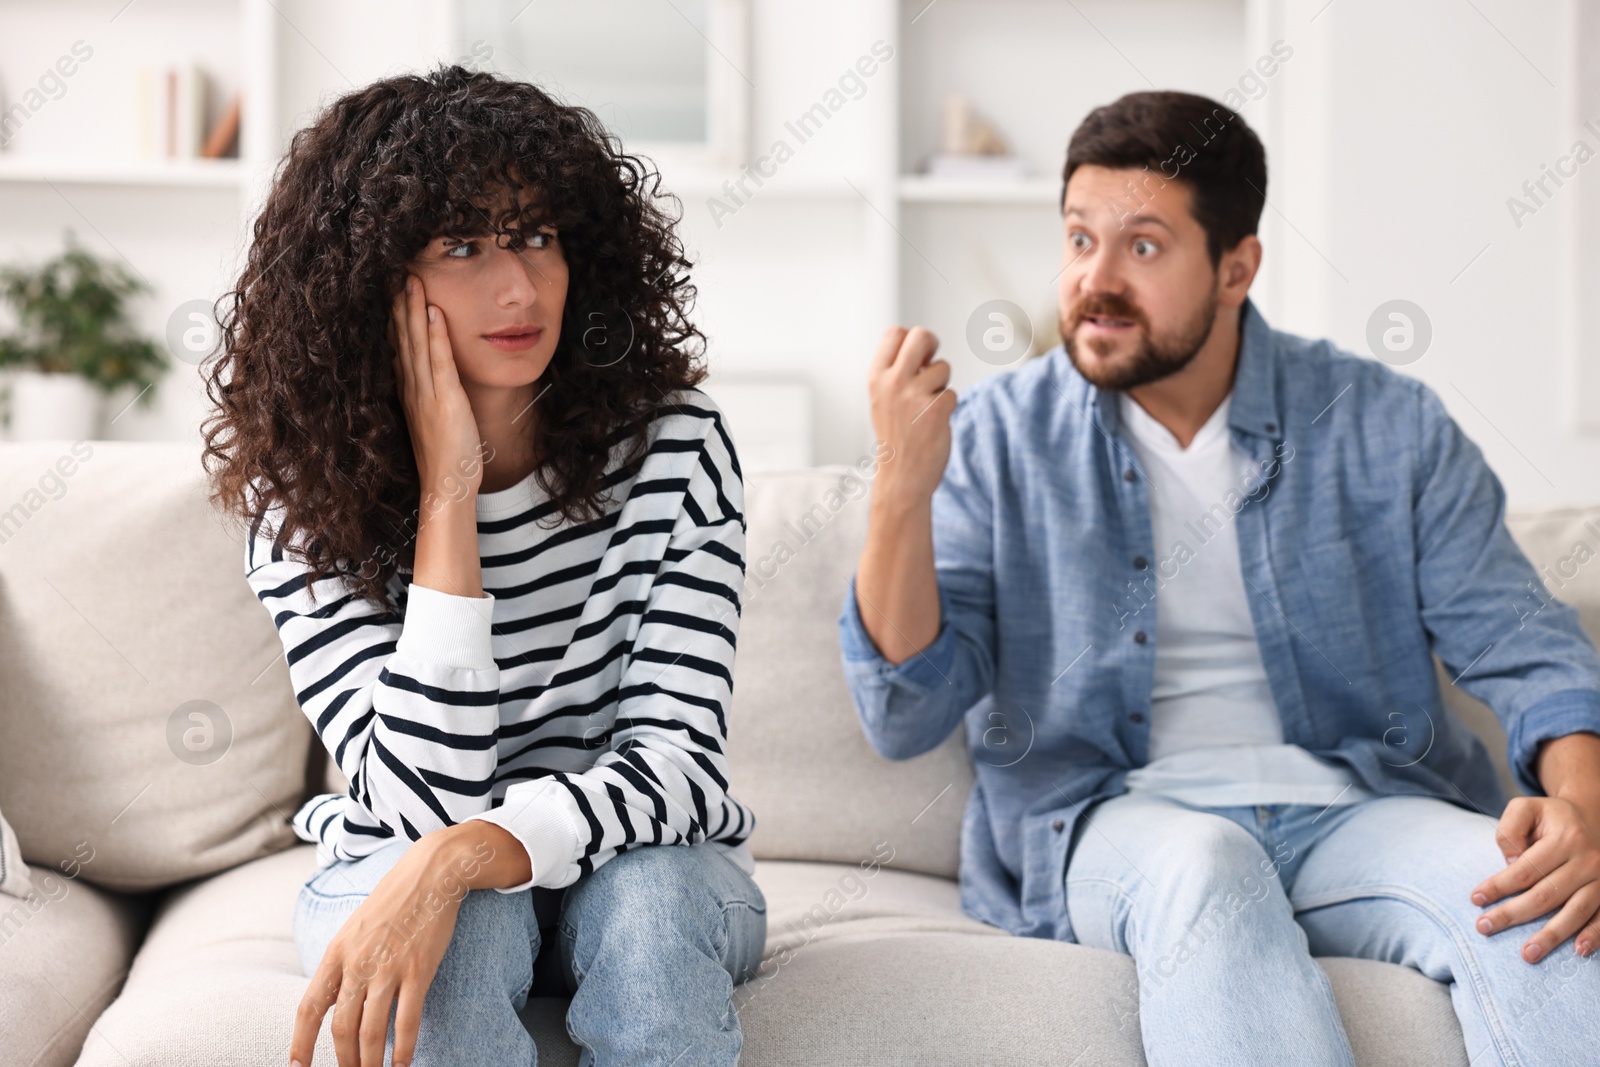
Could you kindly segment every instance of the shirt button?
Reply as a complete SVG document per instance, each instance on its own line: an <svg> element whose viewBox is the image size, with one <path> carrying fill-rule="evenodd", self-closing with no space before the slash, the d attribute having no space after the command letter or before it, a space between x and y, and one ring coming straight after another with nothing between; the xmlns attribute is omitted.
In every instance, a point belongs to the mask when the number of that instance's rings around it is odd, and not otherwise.
<svg viewBox="0 0 1600 1067"><path fill-rule="evenodd" d="M1137 476L1135 471L1131 469L1128 469L1123 472L1124 481L1132 482L1136 480Z"/></svg>
<svg viewBox="0 0 1600 1067"><path fill-rule="evenodd" d="M1148 566L1148 562L1145 556L1140 555L1135 557L1132 562L1136 569L1144 570Z"/></svg>
<svg viewBox="0 0 1600 1067"><path fill-rule="evenodd" d="M1065 825L1064 820L1057 818L1051 824L1052 830L1056 832L1060 832L1064 830Z"/></svg>
<svg viewBox="0 0 1600 1067"><path fill-rule="evenodd" d="M1139 712L1134 712L1129 715L1129 720L1137 724L1137 723L1141 723L1145 720L1143 714Z"/></svg>
<svg viewBox="0 0 1600 1067"><path fill-rule="evenodd" d="M1276 423L1272 422L1265 423L1265 430L1270 433L1276 431L1277 427Z"/></svg>
<svg viewBox="0 0 1600 1067"><path fill-rule="evenodd" d="M1146 643L1148 639L1146 632L1142 631L1136 631L1132 639L1137 643L1142 645Z"/></svg>

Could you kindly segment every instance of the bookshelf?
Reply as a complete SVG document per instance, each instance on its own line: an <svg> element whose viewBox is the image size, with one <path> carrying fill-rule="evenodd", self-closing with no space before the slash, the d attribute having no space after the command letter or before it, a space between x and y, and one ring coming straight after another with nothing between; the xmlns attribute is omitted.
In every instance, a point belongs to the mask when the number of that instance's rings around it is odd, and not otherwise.
<svg viewBox="0 0 1600 1067"><path fill-rule="evenodd" d="M218 190L248 194L252 176L269 167L278 139L268 130L273 118L275 43L272 5L266 0L200 3L195 0L162 0L134 6L123 0L66 0L48 5L0 0L0 15L9 31L0 43L0 67L12 124L0 133L0 184L87 185L175 191ZM167 68L202 69L209 84L210 104L198 118L200 139L217 125L236 95L245 99L235 149L223 159L168 154L139 141L157 137L149 125L151 110L162 112Z"/></svg>

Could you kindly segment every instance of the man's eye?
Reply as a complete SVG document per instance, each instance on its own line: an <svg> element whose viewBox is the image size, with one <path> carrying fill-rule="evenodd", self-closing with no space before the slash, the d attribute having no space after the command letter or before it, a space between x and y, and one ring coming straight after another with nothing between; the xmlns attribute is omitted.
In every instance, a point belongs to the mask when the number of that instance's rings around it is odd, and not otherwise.
<svg viewBox="0 0 1600 1067"><path fill-rule="evenodd" d="M549 247L555 240L555 235L547 231L539 231L532 236L527 243L531 247L538 249L544 249Z"/></svg>
<svg viewBox="0 0 1600 1067"><path fill-rule="evenodd" d="M1156 244L1152 241L1140 238L1133 243L1133 249L1136 255L1141 257L1145 256L1152 255L1158 250Z"/></svg>
<svg viewBox="0 0 1600 1067"><path fill-rule="evenodd" d="M474 245L470 243L464 243L446 247L444 254L447 258L469 258L476 253L476 249ZM455 253L464 249L468 250L468 254L457 256Z"/></svg>
<svg viewBox="0 0 1600 1067"><path fill-rule="evenodd" d="M1088 235L1081 232L1076 232L1071 235L1070 242L1074 249L1081 250L1087 247L1089 243L1089 239Z"/></svg>

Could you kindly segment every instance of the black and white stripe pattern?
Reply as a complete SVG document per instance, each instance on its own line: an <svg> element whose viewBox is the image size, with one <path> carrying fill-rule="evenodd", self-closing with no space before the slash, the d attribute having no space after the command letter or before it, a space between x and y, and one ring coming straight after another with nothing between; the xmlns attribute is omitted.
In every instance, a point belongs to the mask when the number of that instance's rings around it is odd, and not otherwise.
<svg viewBox="0 0 1600 1067"><path fill-rule="evenodd" d="M715 842L746 871L752 867L744 842L755 826L753 813L727 793L726 716L730 703L745 549L742 475L719 409L705 393L688 388L658 412L650 428L648 454L623 467L620 437L613 445L607 514L591 523L549 525L556 511L530 477L511 490L478 496L478 525L484 599L413 586L406 571L391 580L400 611L382 611L333 576L305 591L306 565L276 541L271 513L252 530L246 545L247 580L279 628L298 702L351 784L349 793L315 796L292 819L298 837L318 843L322 863L365 856L401 834L410 839L475 816L499 823L523 841L534 864L530 885L563 887L634 845Z"/></svg>

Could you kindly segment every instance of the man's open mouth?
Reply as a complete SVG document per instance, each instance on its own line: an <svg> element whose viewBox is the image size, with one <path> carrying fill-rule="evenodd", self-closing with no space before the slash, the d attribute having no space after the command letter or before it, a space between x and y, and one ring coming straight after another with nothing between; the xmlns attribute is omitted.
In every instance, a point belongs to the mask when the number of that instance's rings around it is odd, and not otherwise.
<svg viewBox="0 0 1600 1067"><path fill-rule="evenodd" d="M1083 322L1102 329L1121 329L1132 328L1137 324L1131 319L1105 315L1086 315L1082 317Z"/></svg>

